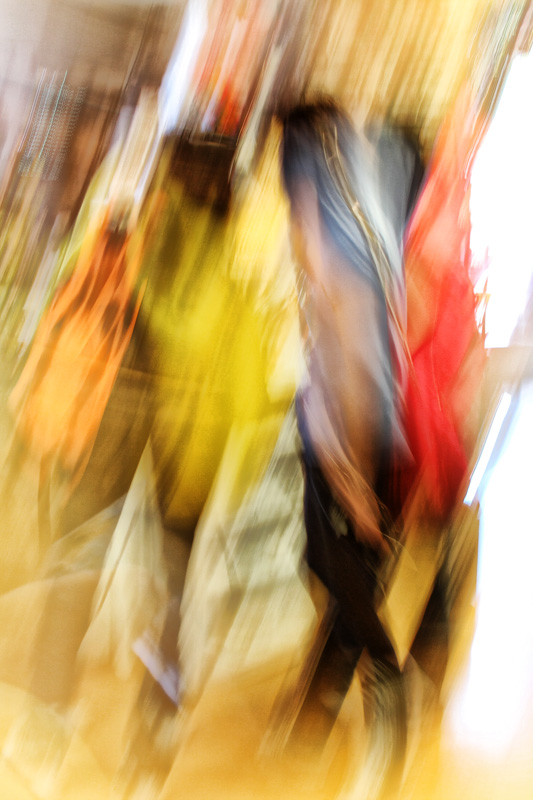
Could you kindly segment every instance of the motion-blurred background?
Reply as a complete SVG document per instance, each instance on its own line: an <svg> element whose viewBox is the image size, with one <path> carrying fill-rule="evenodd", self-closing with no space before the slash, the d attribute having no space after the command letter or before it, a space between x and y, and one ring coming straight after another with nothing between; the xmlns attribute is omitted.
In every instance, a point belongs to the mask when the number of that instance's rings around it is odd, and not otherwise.
<svg viewBox="0 0 533 800"><path fill-rule="evenodd" d="M330 744L319 758L290 756L266 745L277 695L302 664L318 618L303 566L302 481L292 404L300 370L298 309L278 160L280 132L274 114L315 93L330 93L361 121L384 120L405 130L431 171L441 130L459 132L446 138L450 187L471 173L463 213L469 216L469 253L458 253L458 269L468 269L488 361L476 408L477 441L465 503L447 536L446 566L455 590L442 710L434 711L424 677L411 667L411 747L401 797L529 797L533 783L531 760L532 665L529 488L531 440L531 253L533 90L529 2L502 0L169 0L164 3L78 0L2 0L0 7L0 340L1 554L0 587L0 794L5 798L186 797L370 797L379 759L366 772L361 702L355 685ZM466 156L459 131L474 107L480 133ZM415 565L422 585L434 579L433 565ZM427 308L438 308L438 296L428 281Z"/></svg>

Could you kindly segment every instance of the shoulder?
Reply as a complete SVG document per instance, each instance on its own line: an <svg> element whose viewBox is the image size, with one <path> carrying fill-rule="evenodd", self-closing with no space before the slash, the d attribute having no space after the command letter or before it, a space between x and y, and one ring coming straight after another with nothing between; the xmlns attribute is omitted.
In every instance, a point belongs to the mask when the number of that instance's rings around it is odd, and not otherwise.
<svg viewBox="0 0 533 800"><path fill-rule="evenodd" d="M374 147L376 155L376 162L380 183L383 193L387 195L393 203L395 208L400 210L404 222L408 219L413 209L423 184L425 173L425 166L420 145L415 134L407 128L391 123L385 123L378 125L370 126L368 137Z"/></svg>

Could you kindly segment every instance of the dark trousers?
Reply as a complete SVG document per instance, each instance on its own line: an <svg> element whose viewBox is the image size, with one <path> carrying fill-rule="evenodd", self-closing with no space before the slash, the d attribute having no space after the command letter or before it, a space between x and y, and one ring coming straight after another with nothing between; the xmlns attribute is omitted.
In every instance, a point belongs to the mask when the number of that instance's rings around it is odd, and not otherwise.
<svg viewBox="0 0 533 800"><path fill-rule="evenodd" d="M363 648L367 648L372 658L397 663L393 647L376 613L376 603L380 589L377 578L380 559L376 551L358 541L351 523L335 499L313 453L305 420L298 408L298 423L303 446L302 458L304 471L304 515L307 538L307 559L309 567L319 578L337 603L337 615L334 625L333 635L343 647L353 651L355 664Z"/></svg>
<svg viewBox="0 0 533 800"><path fill-rule="evenodd" d="M405 754L407 730L406 703L402 676L392 644L376 612L380 591L378 576L380 558L376 551L358 541L354 529L333 496L311 448L304 419L300 413L298 421L303 444L304 490L304 514L307 538L307 559L309 567L320 579L336 603L336 615L301 711L301 727L305 728L305 710L323 696L323 688L330 688L338 699L329 707L330 715L325 731L329 731L339 710L344 696L348 690L361 653L365 647L371 658L371 668L362 680L363 699L371 746L386 740L389 752L381 759L379 778L384 795L395 790L401 778ZM294 730L299 731L298 723Z"/></svg>

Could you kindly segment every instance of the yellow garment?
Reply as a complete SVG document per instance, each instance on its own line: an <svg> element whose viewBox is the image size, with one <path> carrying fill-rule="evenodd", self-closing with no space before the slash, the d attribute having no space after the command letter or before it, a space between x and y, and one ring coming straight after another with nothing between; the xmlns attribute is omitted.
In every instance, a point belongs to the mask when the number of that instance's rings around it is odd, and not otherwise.
<svg viewBox="0 0 533 800"><path fill-rule="evenodd" d="M138 329L138 341L144 341L156 407L153 437L154 460L166 524L190 530L196 523L211 489L231 426L266 417L274 403L280 411L289 407L297 381L298 321L293 275L288 250L286 209L279 180L277 140L267 150L261 167L228 220L191 201L179 179L169 178L169 153L165 151L156 180L159 195L151 223L142 218L152 237L140 272L148 278Z"/></svg>

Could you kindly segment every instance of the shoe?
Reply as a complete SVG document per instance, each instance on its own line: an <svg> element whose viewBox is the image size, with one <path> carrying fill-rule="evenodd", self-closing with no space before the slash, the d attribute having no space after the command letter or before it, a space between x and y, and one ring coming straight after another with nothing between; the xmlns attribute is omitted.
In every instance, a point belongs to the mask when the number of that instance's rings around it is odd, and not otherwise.
<svg viewBox="0 0 533 800"><path fill-rule="evenodd" d="M324 746L334 726L346 696L350 688L360 653L360 648L349 648L340 644L333 631L327 640L294 725L291 735L291 740L305 741L317 748Z"/></svg>

